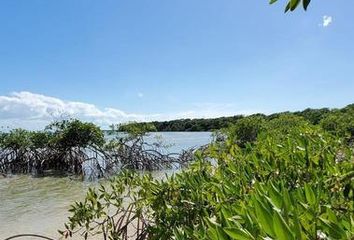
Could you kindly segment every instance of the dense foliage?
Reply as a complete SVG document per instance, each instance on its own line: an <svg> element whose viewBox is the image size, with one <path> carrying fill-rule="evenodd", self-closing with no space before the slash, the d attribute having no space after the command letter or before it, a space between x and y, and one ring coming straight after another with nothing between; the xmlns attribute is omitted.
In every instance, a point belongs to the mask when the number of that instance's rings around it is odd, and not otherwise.
<svg viewBox="0 0 354 240"><path fill-rule="evenodd" d="M202 131L209 131L224 128L228 126L232 123L235 123L239 119L244 117L242 116L235 116L233 117L224 117L212 119L184 119L158 122L156 121L149 123L133 123L134 126L139 125L143 126L146 124L152 124L156 130L160 132L169 131L191 131L195 132ZM131 124L127 123L118 127L118 131L125 131Z"/></svg>
<svg viewBox="0 0 354 240"><path fill-rule="evenodd" d="M66 120L55 122L49 125L42 131L30 131L22 129L14 129L6 133L0 133L0 148L22 149L31 148L37 149L39 148L52 147L65 148L80 147L84 148L90 145L94 145L101 146L104 142L104 136L99 127L91 123L87 123L74 119L72 120Z"/></svg>
<svg viewBox="0 0 354 240"><path fill-rule="evenodd" d="M70 211L72 215L62 234L67 237L78 231L86 237L91 235L100 234L103 239L282 239L354 239L354 161L353 148L350 141L353 137L352 126L353 114L351 106L338 111L326 112L326 116L320 117L318 113L310 114L306 110L306 116L313 116L316 120L310 121L303 115L286 113L270 117L254 116L244 118L232 126L217 133L220 137L205 150L197 153L195 163L188 168L162 180L153 179L151 175L144 175L124 171L112 180L110 188L90 189L84 201L73 205Z"/></svg>
<svg viewBox="0 0 354 240"><path fill-rule="evenodd" d="M49 125L42 131L30 131L22 129L15 129L5 133L0 133L0 174L6 176L7 174L28 173L37 176L49 171L52 173L83 175L86 179L95 179L101 177L106 177L120 169L125 168L140 170L155 170L163 168L173 168L177 166L185 166L192 158L194 149L189 149L180 153L170 153L162 152L163 145L157 142L153 143L146 143L144 137L147 132L155 130L154 125L150 124L129 124L125 130L128 134L120 135L113 129L114 136L107 139L101 129L93 123L82 122L74 119L55 122Z"/></svg>
<svg viewBox="0 0 354 240"><path fill-rule="evenodd" d="M142 136L149 132L156 132L157 130L154 124L150 123L144 123L130 122L132 123L120 124L116 126L114 125L111 126L111 131L118 131L128 133L130 137L137 137Z"/></svg>
<svg viewBox="0 0 354 240"><path fill-rule="evenodd" d="M57 146L55 147L66 149L74 147L79 147L84 148L91 145L100 146L104 145L104 136L103 132L99 127L92 123L82 122L76 119L71 120L66 120L52 123L45 128L52 134L52 138L50 140L50 144Z"/></svg>
<svg viewBox="0 0 354 240"><path fill-rule="evenodd" d="M46 127L44 131L30 131L22 129L14 129L5 133L0 133L0 171L2 174L17 173L30 173L34 175L38 175L49 170L60 171L67 173L82 174L82 163L89 159L88 153L87 149L91 148L96 150L104 144L104 135L100 128L91 123L85 123L75 119L55 122Z"/></svg>
<svg viewBox="0 0 354 240"><path fill-rule="evenodd" d="M340 137L344 137L345 138L350 142L354 140L354 105L350 105L345 108L340 110L334 111L330 114L329 114L324 118L320 121L321 126L326 130Z"/></svg>
<svg viewBox="0 0 354 240"><path fill-rule="evenodd" d="M151 124L155 126L150 130L153 131L155 130L160 132L169 131L191 131L195 132L202 131L210 131L222 129L234 124L246 117L242 115L238 115L230 117L224 117L208 119L183 119L168 121L144 123L136 123L126 124L118 126L117 131L126 131L131 125L134 127L138 126L143 127L147 125L151 127ZM273 114L267 116L263 114L254 114L249 117L256 117L263 118L266 120L270 120L278 117L284 115L293 115L301 117L313 124L316 125L320 123L322 119L326 118L328 115L332 115L338 112L341 114L347 112L349 116L353 111L353 104L341 109L333 109L331 110L327 108L315 109L308 108L302 111L277 113Z"/></svg>

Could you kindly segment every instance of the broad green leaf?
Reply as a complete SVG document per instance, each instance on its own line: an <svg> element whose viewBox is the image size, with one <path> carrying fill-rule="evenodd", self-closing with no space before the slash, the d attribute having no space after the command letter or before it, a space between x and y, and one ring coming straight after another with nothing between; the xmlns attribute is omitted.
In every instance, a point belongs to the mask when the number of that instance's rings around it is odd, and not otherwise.
<svg viewBox="0 0 354 240"><path fill-rule="evenodd" d="M272 183L269 189L269 194L272 201L276 206L276 207L280 209L282 206L283 198L281 194L273 184Z"/></svg>
<svg viewBox="0 0 354 240"><path fill-rule="evenodd" d="M246 230L238 228L234 228L230 227L231 228L224 228L224 230L232 239L243 240L254 240L255 238Z"/></svg>
<svg viewBox="0 0 354 240"><path fill-rule="evenodd" d="M284 220L280 213L276 212L275 212L273 216L274 225L274 229L277 239L282 240L289 240L294 239L293 235L289 227Z"/></svg>
<svg viewBox="0 0 354 240"><path fill-rule="evenodd" d="M274 235L273 225L273 221L272 216L269 210L264 207L258 200L255 200L255 208L258 222L261 226L264 231L269 235L273 237L275 234Z"/></svg>
<svg viewBox="0 0 354 240"><path fill-rule="evenodd" d="M327 210L328 219L333 222L338 222L338 220L334 212L328 207L327 208L326 212Z"/></svg>
<svg viewBox="0 0 354 240"><path fill-rule="evenodd" d="M305 194L307 202L311 204L309 205L314 205L316 202L316 197L311 187L312 186L310 186L307 184L305 184Z"/></svg>
<svg viewBox="0 0 354 240"><path fill-rule="evenodd" d="M213 240L217 240L219 239L218 236L217 232L214 228L210 228L207 230L208 236L209 238Z"/></svg>
<svg viewBox="0 0 354 240"><path fill-rule="evenodd" d="M300 0L290 0L290 9L291 11L295 10L298 5L300 2Z"/></svg>
<svg viewBox="0 0 354 240"><path fill-rule="evenodd" d="M283 207L286 214L288 214L288 213L292 208L293 204L291 198L287 189L285 188L284 187L282 192L283 200Z"/></svg>

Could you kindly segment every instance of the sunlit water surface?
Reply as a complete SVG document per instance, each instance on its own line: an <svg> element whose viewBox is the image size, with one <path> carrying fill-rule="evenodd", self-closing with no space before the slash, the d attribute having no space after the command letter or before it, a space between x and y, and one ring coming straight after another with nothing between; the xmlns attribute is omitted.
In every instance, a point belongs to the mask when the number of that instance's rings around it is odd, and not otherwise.
<svg viewBox="0 0 354 240"><path fill-rule="evenodd" d="M18 175L5 178L0 178L0 240L10 236L23 233L35 233L44 235L58 239L57 229L63 229L63 223L67 221L69 214L67 210L72 203L83 199L88 188L98 186L99 182L85 182L67 177L52 177L34 178L24 175ZM194 133L171 132L173 133L155 133L150 135L146 140L150 142L155 141L157 136L163 140L163 142L170 146L166 151L173 152L177 152L183 149L200 146L209 143L211 139L211 134L207 132ZM155 171L153 175L159 178L169 171ZM101 183L105 184L105 180L101 180ZM24 238L27 239L36 239L34 238Z"/></svg>

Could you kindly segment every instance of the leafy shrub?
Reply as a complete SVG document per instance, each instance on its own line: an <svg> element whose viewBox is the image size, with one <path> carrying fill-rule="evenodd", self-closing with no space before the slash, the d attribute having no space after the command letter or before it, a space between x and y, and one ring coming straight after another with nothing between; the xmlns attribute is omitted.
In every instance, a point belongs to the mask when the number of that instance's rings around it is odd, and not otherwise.
<svg viewBox="0 0 354 240"><path fill-rule="evenodd" d="M303 111L299 112L295 112L295 115L301 116L302 117L308 121L315 125L319 124L321 120L327 116L330 112L331 111L327 108L315 109L313 109L308 108Z"/></svg>
<svg viewBox="0 0 354 240"><path fill-rule="evenodd" d="M335 135L342 137L353 138L354 136L354 110L350 109L348 109L344 111L337 111L330 114L320 122L322 128L327 131Z"/></svg>
<svg viewBox="0 0 354 240"><path fill-rule="evenodd" d="M231 139L237 144L242 147L246 147L244 146L249 143L255 142L259 133L264 129L265 125L265 120L263 117L257 116L253 116L251 117L247 117L239 120L233 125L226 130L226 133L230 139Z"/></svg>
<svg viewBox="0 0 354 240"><path fill-rule="evenodd" d="M7 133L0 133L0 172L4 174L11 173L31 173L35 175L43 173L46 170L54 170L67 173L82 174L82 163L89 159L94 163L96 167L101 169L99 163L93 161L104 154L100 149L105 142L103 133L99 127L91 123L85 123L78 120L64 120L66 121L56 122L50 125L43 131L29 131L21 129L14 129ZM89 147L91 152L95 153L96 158L88 156L87 151Z"/></svg>
<svg viewBox="0 0 354 240"><path fill-rule="evenodd" d="M46 127L47 130L50 131L53 136L51 140L51 144L59 148L68 149L74 147L79 147L84 148L90 145L102 146L104 143L104 133L99 127L92 123L81 122L81 121L75 119L73 120L66 120L58 122L55 122Z"/></svg>
<svg viewBox="0 0 354 240"><path fill-rule="evenodd" d="M130 122L132 123L122 124L118 125L117 130L120 131L125 132L132 136L132 137L136 137L141 136L149 132L156 132L157 130L154 124L150 123L144 123Z"/></svg>
<svg viewBox="0 0 354 240"><path fill-rule="evenodd" d="M229 139L222 144L218 143L211 145L206 153L195 156L200 159L187 169L162 180L155 180L149 175L142 175L130 172L124 172L112 180L110 191L103 187L98 191L90 190L84 202L76 203L70 210L73 215L62 234L66 236L82 228L83 234L99 234L102 230L105 238L119 239L125 237L132 222L143 222L135 233L137 239L320 239L325 237L331 239L351 239L354 235L353 203L354 191L353 181L354 175L352 150L334 136L315 127L301 127L290 130L282 137L264 133L245 148L241 148ZM130 199L126 205L123 201L126 197ZM208 159L215 159L213 165Z"/></svg>
<svg viewBox="0 0 354 240"><path fill-rule="evenodd" d="M42 149L48 147L49 144L53 137L51 133L44 131L32 131L34 132L29 132L29 136L28 136L30 143L30 148L34 150L38 149Z"/></svg>
<svg viewBox="0 0 354 240"><path fill-rule="evenodd" d="M30 132L26 130L22 129L15 129L13 130L12 130L8 133L2 133L1 142L1 147L4 148L9 148L14 150L25 149L31 145L30 136Z"/></svg>

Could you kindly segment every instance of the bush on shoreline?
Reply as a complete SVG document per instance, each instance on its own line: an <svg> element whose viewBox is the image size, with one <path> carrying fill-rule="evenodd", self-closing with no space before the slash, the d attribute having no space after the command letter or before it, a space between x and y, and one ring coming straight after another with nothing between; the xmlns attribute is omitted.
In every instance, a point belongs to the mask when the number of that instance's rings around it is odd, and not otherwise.
<svg viewBox="0 0 354 240"><path fill-rule="evenodd" d="M102 177L106 177L121 169L127 168L139 170L155 170L163 168L171 168L175 166L181 167L187 165L193 158L194 149L187 149L180 153L163 153L160 148L162 148L161 143L149 144L145 142L144 137L147 131L151 131L151 126L147 125L141 128L140 125L127 127L127 134L123 136L117 136L109 140L105 139L104 133L99 127L92 123L88 123L73 119L51 123L42 131L30 131L22 129L15 129L5 133L0 133L0 171L1 175L23 173L31 174L35 176L42 176L45 171L52 171L67 174L83 175L87 179L94 179ZM89 169L85 171L84 166Z"/></svg>
<svg viewBox="0 0 354 240"><path fill-rule="evenodd" d="M268 120L253 117L222 131L226 139L211 144L205 151L196 153L196 161L186 169L163 180L155 180L149 174L143 175L132 172L123 172L111 180L110 190L102 187L98 190L90 189L84 201L76 203L70 209L71 215L65 229L60 232L67 238L77 231L81 232L85 237L98 234L104 239L282 239L352 239L354 235L354 163L353 150L347 140L351 133L350 121L340 122L346 134L336 132L338 128L329 131L324 125L313 125L303 117L284 114ZM320 122L329 121L325 117Z"/></svg>
<svg viewBox="0 0 354 240"><path fill-rule="evenodd" d="M29 173L37 176L43 174L44 171L60 171L65 173L82 174L82 164L88 157L84 150L90 147L96 149L104 144L103 132L98 127L91 123L86 123L75 120L64 120L66 121L55 122L46 127L44 131L30 131L22 129L15 129L5 133L1 133L0 142L0 171L4 174Z"/></svg>

